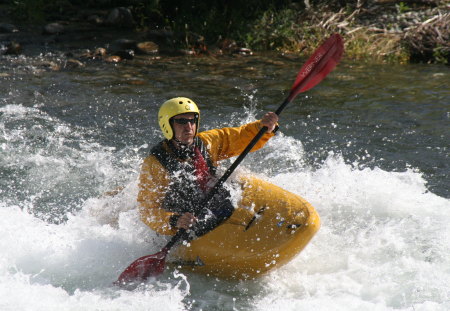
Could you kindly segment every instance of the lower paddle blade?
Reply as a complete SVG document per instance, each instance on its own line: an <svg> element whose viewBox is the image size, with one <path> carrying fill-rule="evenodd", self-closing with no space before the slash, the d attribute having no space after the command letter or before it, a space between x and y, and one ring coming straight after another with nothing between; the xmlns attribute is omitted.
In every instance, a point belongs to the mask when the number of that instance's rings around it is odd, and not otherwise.
<svg viewBox="0 0 450 311"><path fill-rule="evenodd" d="M116 282L113 283L116 285L120 285L139 281L143 281L150 277L154 277L159 275L163 273L165 266L165 261L168 250L164 248L163 250L155 254L141 257L136 260L125 269L121 274Z"/></svg>

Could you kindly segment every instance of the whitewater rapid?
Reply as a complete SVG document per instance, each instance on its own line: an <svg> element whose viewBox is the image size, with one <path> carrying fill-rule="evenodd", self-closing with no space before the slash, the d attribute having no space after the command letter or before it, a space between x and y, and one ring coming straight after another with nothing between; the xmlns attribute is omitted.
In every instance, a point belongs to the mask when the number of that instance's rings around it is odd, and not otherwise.
<svg viewBox="0 0 450 311"><path fill-rule="evenodd" d="M450 310L450 201L428 191L422 173L414 169L398 172L386 171L376 166L371 168L353 163L347 163L342 155L331 152L323 163L314 167L306 165L301 141L281 134L272 139L261 153L247 159L241 173L252 171L272 182L307 199L319 211L323 226L305 250L287 265L255 281L224 281L173 270L166 272L162 279L152 280L130 291L114 287L112 283L126 266L138 257L158 251L166 242L140 222L135 202L140 161L138 154L139 147L109 148L86 138L82 130L53 118L36 108L26 108L21 105L8 105L0 109L4 121L17 124L15 132L0 126L2 167L17 171L16 186L2 187L3 196L0 204L0 310L295 310ZM118 174L123 188L117 195L97 195L117 181ZM258 170L261 159L270 166ZM13 189L24 191L15 197L10 194ZM35 210L47 201L47 209ZM36 142L36 137L46 137L44 141Z"/></svg>

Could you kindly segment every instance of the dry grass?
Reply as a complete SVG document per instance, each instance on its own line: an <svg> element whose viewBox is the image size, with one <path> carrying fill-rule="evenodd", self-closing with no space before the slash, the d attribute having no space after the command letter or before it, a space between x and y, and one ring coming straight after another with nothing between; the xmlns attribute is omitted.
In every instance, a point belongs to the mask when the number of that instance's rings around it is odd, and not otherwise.
<svg viewBox="0 0 450 311"><path fill-rule="evenodd" d="M333 33L339 33L343 36L345 44L345 54L347 58L365 60L371 62L406 63L413 61L423 61L419 59L414 59L414 55L424 55L431 61L446 62L449 56L449 36L450 14L445 14L423 25L419 24L407 29L406 36L405 32L388 30L385 25L382 29L372 25L362 25L360 17L364 18L369 10L359 8L349 11L344 9L334 12L326 8L322 9L317 9L300 13L294 22L295 28L295 35L286 40L283 46L277 49L287 52L296 52L311 53L317 45Z"/></svg>
<svg viewBox="0 0 450 311"><path fill-rule="evenodd" d="M375 32L366 28L361 28L351 33L344 34L346 42L346 53L348 57L356 59L363 59L381 62L387 62L404 63L408 62L409 58L408 52L406 50L402 45L402 37L398 34L383 33Z"/></svg>

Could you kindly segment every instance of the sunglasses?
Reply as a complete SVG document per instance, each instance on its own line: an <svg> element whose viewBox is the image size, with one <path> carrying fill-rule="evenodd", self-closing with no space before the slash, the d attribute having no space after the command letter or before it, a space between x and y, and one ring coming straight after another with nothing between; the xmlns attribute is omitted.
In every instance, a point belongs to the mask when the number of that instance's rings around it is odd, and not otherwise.
<svg viewBox="0 0 450 311"><path fill-rule="evenodd" d="M181 124L179 125L184 125L188 123L192 124L192 125L196 123L196 118L191 119L183 118L178 118L176 119L172 119L174 123Z"/></svg>

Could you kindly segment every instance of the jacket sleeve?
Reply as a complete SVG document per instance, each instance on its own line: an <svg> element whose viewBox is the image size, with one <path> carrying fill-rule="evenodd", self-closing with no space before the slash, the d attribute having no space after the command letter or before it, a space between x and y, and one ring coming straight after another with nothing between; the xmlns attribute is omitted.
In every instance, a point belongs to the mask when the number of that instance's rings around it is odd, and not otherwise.
<svg viewBox="0 0 450 311"><path fill-rule="evenodd" d="M231 127L219 129L215 129L199 133L198 135L208 147L213 162L215 162L239 155L247 146L250 142L258 133L261 127L260 121L256 121L239 127ZM251 152L255 151L263 147L269 139L275 135L274 133L265 133L252 149Z"/></svg>
<svg viewBox="0 0 450 311"><path fill-rule="evenodd" d="M176 229L172 228L169 223L171 217L174 213L165 210L162 206L169 184L169 177L166 170L156 158L155 156L151 155L145 159L142 165L140 177L138 199L140 215L142 221L152 229L157 232L164 235L172 235L176 233Z"/></svg>

